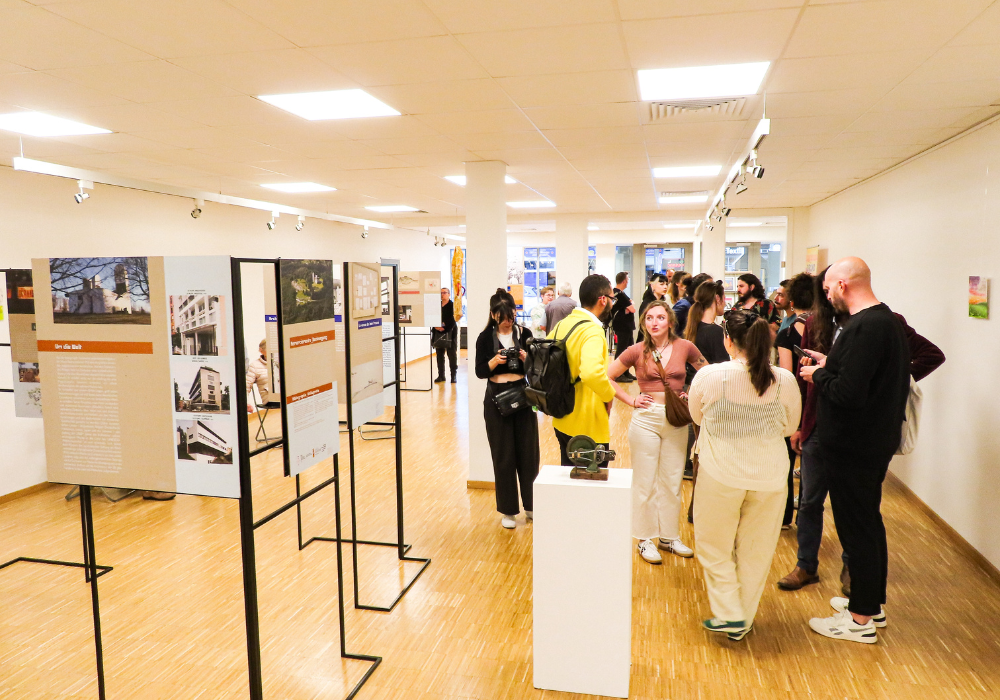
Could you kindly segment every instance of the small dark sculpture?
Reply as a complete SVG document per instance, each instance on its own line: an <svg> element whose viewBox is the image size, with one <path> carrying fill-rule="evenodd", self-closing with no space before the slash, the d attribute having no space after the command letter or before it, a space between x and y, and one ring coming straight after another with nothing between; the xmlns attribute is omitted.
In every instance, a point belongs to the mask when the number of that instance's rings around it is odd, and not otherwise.
<svg viewBox="0 0 1000 700"><path fill-rule="evenodd" d="M569 478L608 481L608 469L597 466L606 461L615 459L616 455L613 450L597 446L593 439L585 435L576 435L570 439L567 445L567 455L575 466L571 470Z"/></svg>

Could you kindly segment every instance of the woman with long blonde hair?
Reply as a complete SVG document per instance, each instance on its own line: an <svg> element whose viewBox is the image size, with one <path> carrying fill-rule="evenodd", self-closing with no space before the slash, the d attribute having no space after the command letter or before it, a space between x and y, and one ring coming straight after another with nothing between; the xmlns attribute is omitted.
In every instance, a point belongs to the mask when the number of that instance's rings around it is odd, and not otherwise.
<svg viewBox="0 0 1000 700"><path fill-rule="evenodd" d="M659 549L685 557L693 557L693 551L680 540L681 487L687 450L688 426L673 426L666 419L667 390L683 397L687 364L697 370L709 364L694 344L677 336L672 329L676 321L672 310L665 300L654 300L647 305L638 320L643 339L626 350L609 366L608 375L613 381L631 367L635 368L640 394L633 398L615 382L616 398L634 409L629 429L633 473L632 492L632 535L639 540L638 549L643 559L652 564L661 564Z"/></svg>

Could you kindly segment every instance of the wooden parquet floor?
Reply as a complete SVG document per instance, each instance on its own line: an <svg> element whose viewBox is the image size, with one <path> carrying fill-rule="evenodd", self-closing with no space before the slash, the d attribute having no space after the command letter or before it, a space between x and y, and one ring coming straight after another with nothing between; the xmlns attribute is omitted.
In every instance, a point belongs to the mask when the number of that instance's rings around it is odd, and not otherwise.
<svg viewBox="0 0 1000 700"><path fill-rule="evenodd" d="M827 600L838 593L839 549L829 516L821 554L821 582L795 594L767 588L753 633L740 645L703 631L698 623L710 615L698 562L672 557L656 568L634 558L633 659L630 697L637 700L842 698L931 700L1000 698L1000 588L952 545L942 531L889 483L883 507L891 546L889 624L874 647L827 640L808 630L808 617L831 614ZM467 490L464 361L458 385L435 385L431 393L404 392L404 436L406 538L417 556L433 556L433 563L392 614L347 610L348 650L384 656L384 662L359 695L362 699L584 698L532 688L531 528L520 515L516 531L500 529L492 491ZM116 567L100 581L109 698L229 699L248 696L237 503L185 495L164 504L131 498L114 505L97 495L94 507L99 562ZM368 663L339 659L335 545L320 542L297 551L294 509L256 532L265 698L277 700L341 699L368 668ZM0 572L0 698L96 698L89 589L78 570L21 563ZM55 486L0 506L0 562L18 556L81 560L79 506L62 500L66 489ZM360 537L392 541L395 537L392 441L358 441L357 475ZM363 602L387 604L418 565L398 562L391 548L361 547L359 557ZM254 459L254 503L259 517L294 496L294 482L283 477L277 454ZM306 536L334 534L332 486L306 503L303 522ZM784 532L770 574L774 582L795 564L795 532ZM618 404L613 415L614 442L626 467L628 409ZM542 461L555 462L558 447L543 417ZM306 474L305 487L329 477L331 467L320 465ZM476 445L473 458L489 461L488 445ZM350 548L346 548L346 595L350 596ZM691 543L691 527L684 524L683 536Z"/></svg>

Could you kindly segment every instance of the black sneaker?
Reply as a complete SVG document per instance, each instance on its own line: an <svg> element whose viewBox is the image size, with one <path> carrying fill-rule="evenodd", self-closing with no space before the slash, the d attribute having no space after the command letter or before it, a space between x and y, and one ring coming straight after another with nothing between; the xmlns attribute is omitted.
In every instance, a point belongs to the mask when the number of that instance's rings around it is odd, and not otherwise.
<svg viewBox="0 0 1000 700"><path fill-rule="evenodd" d="M445 380L444 376L439 376L433 381L436 383L440 383L445 382Z"/></svg>
<svg viewBox="0 0 1000 700"><path fill-rule="evenodd" d="M457 383L457 377L456 375L452 375L451 378L451 383L453 384Z"/></svg>

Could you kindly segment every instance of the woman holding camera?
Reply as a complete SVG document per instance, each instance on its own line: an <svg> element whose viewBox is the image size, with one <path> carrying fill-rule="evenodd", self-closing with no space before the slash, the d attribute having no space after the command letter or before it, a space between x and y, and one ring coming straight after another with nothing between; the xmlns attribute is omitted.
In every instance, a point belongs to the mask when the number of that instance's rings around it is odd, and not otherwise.
<svg viewBox="0 0 1000 700"><path fill-rule="evenodd" d="M512 297L504 290L498 289L491 299L489 322L476 341L475 371L478 378L488 380L484 401L484 416L494 469L497 509L501 514L501 526L509 530L516 527L515 517L520 511L518 503L518 486L527 521L532 519L533 482L539 470L539 448L537 419L524 394L526 384L524 374L525 342L532 332L515 324L516 312Z"/></svg>
<svg viewBox="0 0 1000 700"><path fill-rule="evenodd" d="M656 300L649 303L639 319L643 340L624 351L609 367L608 376L613 380L634 366L641 394L633 398L615 382L616 398L634 408L628 434L633 466L632 509L632 534L639 540L638 549L643 560L651 564L661 564L660 549L684 557L693 557L693 551L680 540L681 487L688 442L688 425L676 427L667 421L667 390L680 395L686 378L686 367L690 364L696 371L709 364L694 344L676 336L673 330L676 320L672 310L664 300Z"/></svg>
<svg viewBox="0 0 1000 700"><path fill-rule="evenodd" d="M724 344L733 360L708 366L696 375L689 391L689 408L693 421L701 427L698 443L700 469L695 487L694 524L698 558L703 568L713 618L702 623L710 631L727 633L732 641L739 641L750 631L768 575L778 540L786 497L788 460L784 439L798 427L801 405L797 382L789 370L770 366L771 330L769 319L749 310L733 309L724 314Z"/></svg>

